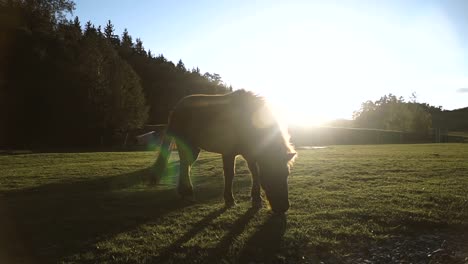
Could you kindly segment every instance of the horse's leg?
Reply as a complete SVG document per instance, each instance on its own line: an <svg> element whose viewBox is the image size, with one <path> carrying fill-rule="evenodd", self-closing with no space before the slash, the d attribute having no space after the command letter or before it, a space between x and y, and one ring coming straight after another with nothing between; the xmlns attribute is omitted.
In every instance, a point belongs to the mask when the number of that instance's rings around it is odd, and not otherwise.
<svg viewBox="0 0 468 264"><path fill-rule="evenodd" d="M252 200L252 207L257 208L261 207L262 205L262 201L260 193L260 189L259 174L257 165L255 161L248 160L247 163L248 163L248 167L251 172L252 178L251 198Z"/></svg>
<svg viewBox="0 0 468 264"><path fill-rule="evenodd" d="M180 142L176 144L178 149L180 160L180 172L178 186L178 193L184 198L189 198L193 197L193 187L190 178L190 171L192 165L198 157L200 149L193 147L191 147L186 144L180 144Z"/></svg>
<svg viewBox="0 0 468 264"><path fill-rule="evenodd" d="M225 182L224 187L224 195L225 205L229 207L235 205L235 203L232 191L233 182L234 174L235 159L235 155L222 155L223 162L224 178Z"/></svg>

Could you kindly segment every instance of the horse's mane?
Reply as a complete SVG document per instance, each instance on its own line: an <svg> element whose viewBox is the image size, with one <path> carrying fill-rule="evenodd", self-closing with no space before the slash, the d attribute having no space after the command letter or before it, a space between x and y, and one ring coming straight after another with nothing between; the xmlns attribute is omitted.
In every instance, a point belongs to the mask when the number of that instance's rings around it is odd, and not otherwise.
<svg viewBox="0 0 468 264"><path fill-rule="evenodd" d="M264 97L260 96L256 94L251 91L247 91L243 89L242 89L229 93L225 95L231 97L234 102L240 104L241 104L246 107L249 106L259 106L259 107L264 105L265 101Z"/></svg>
<svg viewBox="0 0 468 264"><path fill-rule="evenodd" d="M275 129L280 132L281 139L277 143L281 149L282 149L287 153L295 153L294 147L290 144L290 136L285 126L281 125L273 114L268 106L265 98L261 96L250 91L242 89L229 93L224 96L230 97L233 103L238 107L247 111L252 115L256 111L262 107L266 107L275 120ZM291 164L293 160L291 160Z"/></svg>

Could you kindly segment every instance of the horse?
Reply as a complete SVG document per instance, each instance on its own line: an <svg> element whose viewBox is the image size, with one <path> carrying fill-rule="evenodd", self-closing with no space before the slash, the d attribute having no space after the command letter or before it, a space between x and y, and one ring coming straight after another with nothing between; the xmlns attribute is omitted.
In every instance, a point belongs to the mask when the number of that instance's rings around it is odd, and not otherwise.
<svg viewBox="0 0 468 264"><path fill-rule="evenodd" d="M220 95L212 95L198 94L185 97L178 102L170 113L167 126L165 130L157 159L154 165L155 170L151 180L157 183L166 168L168 161L172 142L175 141L180 159L180 172L177 189L180 196L187 198L193 198L193 188L190 178L191 165L196 161L201 150L221 154L224 174L224 200L226 206L234 206L235 202L232 191L236 156L241 155L246 161L252 177L251 196L252 207L258 208L262 206L262 199L260 193L260 186L264 191L273 213L284 213L289 209L288 188L288 177L290 173L290 168L296 156L296 152L289 141L289 135L275 118L264 98L249 91L237 90L231 93Z"/></svg>

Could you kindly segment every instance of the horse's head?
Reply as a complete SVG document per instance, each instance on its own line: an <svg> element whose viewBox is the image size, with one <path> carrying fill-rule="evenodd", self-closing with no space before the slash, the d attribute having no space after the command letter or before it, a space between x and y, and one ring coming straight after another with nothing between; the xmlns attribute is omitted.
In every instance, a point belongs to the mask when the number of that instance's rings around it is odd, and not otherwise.
<svg viewBox="0 0 468 264"><path fill-rule="evenodd" d="M274 155L274 158L270 155L266 155L267 158L258 160L259 174L261 186L264 190L271 207L275 213L284 213L289 209L288 188L288 178L290 171L290 161L295 157L296 153L287 153L283 155Z"/></svg>

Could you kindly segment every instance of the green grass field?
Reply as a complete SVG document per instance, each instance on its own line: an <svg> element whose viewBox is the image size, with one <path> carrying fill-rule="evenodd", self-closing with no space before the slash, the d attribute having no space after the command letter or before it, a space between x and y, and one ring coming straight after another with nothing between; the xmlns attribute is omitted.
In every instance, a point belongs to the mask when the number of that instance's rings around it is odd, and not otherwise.
<svg viewBox="0 0 468 264"><path fill-rule="evenodd" d="M250 183L249 173L243 160L238 157L235 184L235 197L239 205L228 209L223 208L222 192L223 182L220 156L203 152L192 171L197 203L182 202L175 193L176 155L173 155L172 176L164 179L161 185L149 186L146 181L156 154L152 152L72 153L12 155L0 155L0 263L302 263L468 263L468 144L430 144L421 145L336 146L320 149L300 150L289 181L291 207L285 217L273 216L266 206L258 211L250 209L249 193Z"/></svg>

